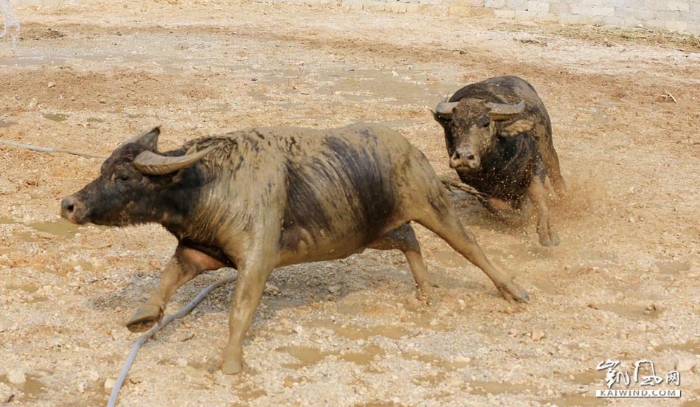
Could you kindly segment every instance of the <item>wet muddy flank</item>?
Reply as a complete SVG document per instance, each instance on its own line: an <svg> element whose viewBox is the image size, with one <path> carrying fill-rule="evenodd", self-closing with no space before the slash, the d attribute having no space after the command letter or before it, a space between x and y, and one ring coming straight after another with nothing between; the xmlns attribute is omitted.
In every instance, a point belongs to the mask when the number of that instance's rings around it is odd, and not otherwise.
<svg viewBox="0 0 700 407"><path fill-rule="evenodd" d="M697 133L700 49L678 39L642 38L635 32L529 24L422 14L393 14L336 8L256 3L188 2L133 4L119 1L104 5L16 8L23 29L16 53L10 55L8 42L0 41L0 139L39 146L71 149L107 155L127 137L162 123L161 149L171 149L192 138L253 126L290 125L330 128L358 121L380 122L397 130L424 152L439 176L457 178L449 167L442 131L429 113L443 97L470 82L505 74L521 75L534 85L552 117L553 137L570 195L549 205L562 243L553 249L539 246L533 221L519 229L502 225L471 197L457 194L453 198L463 224L473 232L489 258L530 292L531 302L522 306L504 301L484 274L424 228L415 227L431 280L437 284L437 304L427 308L416 300L413 279L401 252L366 251L343 260L286 267L273 272L244 345L247 367L238 377L220 374L221 352L228 337L228 313L235 285L215 289L190 315L166 328L143 347L121 392L118 405L299 406L377 407L392 406L700 406L699 368L700 208L700 140ZM32 406L103 405L132 343L138 338L123 326L155 285L177 242L167 232L150 225L121 229L73 225L58 218L60 200L98 175L102 159L34 152L0 144L0 404ZM605 370L595 368L607 359L620 361L617 371L633 375L635 361L651 360L659 377L678 370L682 384L665 383L657 388L682 390L681 399L596 399L594 391L606 389ZM204 273L175 293L165 313L181 308L203 288L231 271ZM641 389L639 383L615 384L614 389ZM522 41L524 33L536 37L538 42Z"/></svg>

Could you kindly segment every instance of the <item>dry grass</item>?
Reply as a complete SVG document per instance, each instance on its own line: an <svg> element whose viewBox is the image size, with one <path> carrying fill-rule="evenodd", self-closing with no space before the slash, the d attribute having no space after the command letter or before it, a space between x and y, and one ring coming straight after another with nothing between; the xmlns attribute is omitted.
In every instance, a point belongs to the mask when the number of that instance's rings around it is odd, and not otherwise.
<svg viewBox="0 0 700 407"><path fill-rule="evenodd" d="M694 34L644 28L621 28L593 25L563 25L558 29L553 30L545 25L538 25L511 24L507 25L499 25L497 30L516 31L521 28L533 33L539 31L543 34L555 34L559 37L574 39L585 40L600 44L611 45L617 43L623 44L650 45L676 49L687 52L700 52L700 36Z"/></svg>

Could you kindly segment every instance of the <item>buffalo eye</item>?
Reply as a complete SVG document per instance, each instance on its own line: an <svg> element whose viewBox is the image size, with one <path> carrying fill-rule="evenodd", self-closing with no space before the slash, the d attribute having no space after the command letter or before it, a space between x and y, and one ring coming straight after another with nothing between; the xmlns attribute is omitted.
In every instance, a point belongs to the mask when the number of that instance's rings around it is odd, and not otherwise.
<svg viewBox="0 0 700 407"><path fill-rule="evenodd" d="M477 121L477 125L482 128L484 128L488 127L490 123L490 119L487 117L483 117Z"/></svg>
<svg viewBox="0 0 700 407"><path fill-rule="evenodd" d="M128 182L130 179L129 175L125 174L121 174L117 175L117 180L121 182Z"/></svg>

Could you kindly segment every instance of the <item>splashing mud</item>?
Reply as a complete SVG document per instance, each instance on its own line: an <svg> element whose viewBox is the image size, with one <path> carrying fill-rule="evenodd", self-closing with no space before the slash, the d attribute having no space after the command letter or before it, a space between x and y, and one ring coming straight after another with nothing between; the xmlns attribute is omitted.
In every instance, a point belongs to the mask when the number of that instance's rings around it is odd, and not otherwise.
<svg viewBox="0 0 700 407"><path fill-rule="evenodd" d="M603 212L608 208L610 200L607 192L593 174L589 173L585 178L581 178L567 179L567 192L564 196L553 199L550 207L556 219L564 219L579 220L588 218L594 214Z"/></svg>

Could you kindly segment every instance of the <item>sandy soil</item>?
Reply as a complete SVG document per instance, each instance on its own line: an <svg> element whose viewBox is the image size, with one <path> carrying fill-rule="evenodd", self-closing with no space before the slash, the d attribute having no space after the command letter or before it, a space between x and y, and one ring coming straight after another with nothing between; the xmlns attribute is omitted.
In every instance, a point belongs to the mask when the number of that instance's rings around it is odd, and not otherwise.
<svg viewBox="0 0 700 407"><path fill-rule="evenodd" d="M216 369L227 335L228 308L235 284L213 292L190 316L167 327L142 349L118 398L121 406L598 406L700 406L700 380L695 366L700 349L700 265L700 137L700 50L696 37L414 14L402 15L324 7L210 1L137 3L16 9L22 28L17 50L11 54L9 40L0 43L0 138L4 140L108 155L118 143L153 124L163 123L162 148L167 149L193 137L257 125L335 126L361 120L386 123L423 150L441 176L456 177L448 167L442 133L428 111L446 94L470 82L502 74L522 75L536 87L552 115L555 143L571 195L552 207L562 242L557 248L539 247L533 225L515 230L501 225L471 198L457 200L463 224L474 233L490 258L531 293L531 303L517 306L504 301L487 278L425 229L417 229L428 266L438 288L439 304L427 309L415 301L411 275L400 253L368 251L345 260L289 267L274 272L245 347L247 370L238 376L224 376ZM102 159L0 147L0 405L102 406L136 336L122 326L151 290L176 241L156 225L118 229L74 226L58 220L59 201L97 175ZM636 360L653 360L658 376L680 370L681 385L663 383L653 388L682 390L681 399L602 400L593 395L606 387L600 361L618 359L631 380ZM201 276L177 292L167 311L172 312L230 269ZM635 382L615 389L644 389Z"/></svg>

